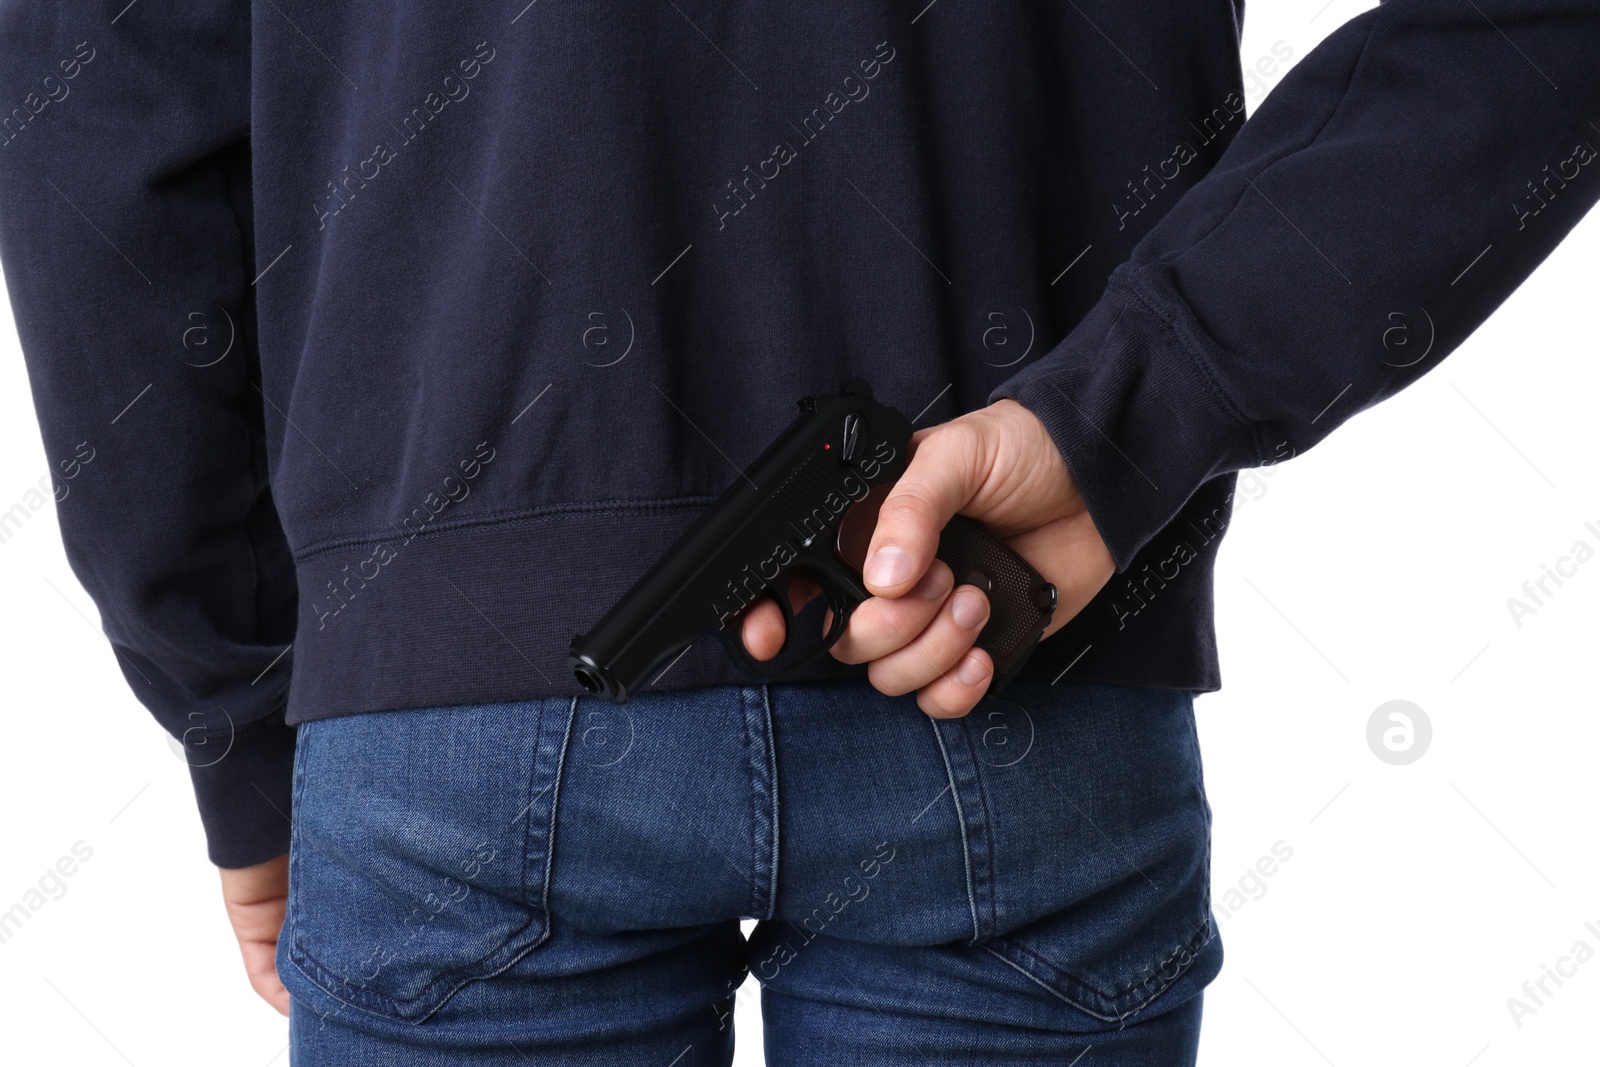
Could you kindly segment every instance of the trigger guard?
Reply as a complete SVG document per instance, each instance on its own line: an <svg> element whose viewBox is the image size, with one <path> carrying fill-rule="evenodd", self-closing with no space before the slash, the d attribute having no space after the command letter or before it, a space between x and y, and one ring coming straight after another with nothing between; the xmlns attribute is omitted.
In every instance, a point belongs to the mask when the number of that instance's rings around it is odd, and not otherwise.
<svg viewBox="0 0 1600 1067"><path fill-rule="evenodd" d="M726 626L716 631L716 635L722 642L739 665L751 676L763 680L780 680L787 669L763 670L764 661L756 660L743 645L742 620L738 626ZM761 593L753 603L757 602L763 597L772 599L784 616L784 639L770 660L778 660L789 647L794 621L794 615L789 598L791 575L785 572L779 574Z"/></svg>
<svg viewBox="0 0 1600 1067"><path fill-rule="evenodd" d="M802 565L781 574L761 592L763 596L769 596L776 600L785 620L784 640L771 659L778 660L789 647L794 627L794 613L789 603L789 588L793 573L806 573L819 585L833 615L833 620L819 647L798 662L775 670L762 669L767 661L756 661L742 644L742 627L728 626L715 631L715 635L724 645L739 666L751 677L766 682L785 681L828 652L842 637L855 606L837 582L830 581L825 567L809 567Z"/></svg>
<svg viewBox="0 0 1600 1067"><path fill-rule="evenodd" d="M750 676L765 681L779 679L784 671L771 671L763 669L763 661L756 661L743 646L742 635L737 632L731 635L729 631L737 628L727 627L716 631L716 636L724 645L739 666ZM773 658L777 659L782 651L782 647ZM787 635L783 647L787 647Z"/></svg>

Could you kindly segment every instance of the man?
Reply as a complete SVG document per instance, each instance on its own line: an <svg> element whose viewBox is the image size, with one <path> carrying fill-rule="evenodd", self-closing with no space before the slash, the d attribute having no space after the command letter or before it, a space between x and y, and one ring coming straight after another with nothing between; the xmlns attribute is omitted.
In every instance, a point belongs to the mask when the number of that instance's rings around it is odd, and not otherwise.
<svg viewBox="0 0 1600 1067"><path fill-rule="evenodd" d="M1222 964L1206 895L1208 824L1190 704L1219 685L1209 587L1237 470L1291 457L1439 363L1534 269L1600 195L1600 5L1590 0L1390 0L1336 30L1244 121L1236 2L856 3L818 9L744 3L275 3L0 7L7 114L0 122L0 248L53 470L94 449L94 466L59 505L66 546L136 694L186 748L207 837L255 988L291 1017L295 1063L727 1063L734 992L749 971L762 983L770 1063L997 1063L1192 1063L1203 988ZM752 685L710 641L695 646L622 710L586 697L564 668L565 650L788 421L794 401L859 376L924 429L871 538L864 603L837 648L790 685ZM959 511L1007 538L1060 592L1056 617L1021 681L987 703L986 598L933 560L939 529ZM746 647L769 659L785 638L777 605L762 600L739 619Z"/></svg>

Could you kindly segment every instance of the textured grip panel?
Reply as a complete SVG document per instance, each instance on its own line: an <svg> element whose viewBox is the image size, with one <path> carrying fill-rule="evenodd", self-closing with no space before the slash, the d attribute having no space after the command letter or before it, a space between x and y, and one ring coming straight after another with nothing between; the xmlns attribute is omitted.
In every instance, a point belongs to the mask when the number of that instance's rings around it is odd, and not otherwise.
<svg viewBox="0 0 1600 1067"><path fill-rule="evenodd" d="M1020 668L1053 615L1056 591L1024 559L974 521L956 515L942 531L937 556L951 567L957 584L971 584L968 576L976 571L987 577L991 615L975 644L989 652L995 664L995 677L988 694L993 696Z"/></svg>

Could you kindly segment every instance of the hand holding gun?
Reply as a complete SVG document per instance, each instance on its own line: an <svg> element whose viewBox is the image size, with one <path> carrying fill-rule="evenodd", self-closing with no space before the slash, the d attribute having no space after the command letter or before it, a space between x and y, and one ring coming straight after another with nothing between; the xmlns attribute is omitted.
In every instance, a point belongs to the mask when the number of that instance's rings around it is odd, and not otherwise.
<svg viewBox="0 0 1600 1067"><path fill-rule="evenodd" d="M745 673L760 682L790 679L839 641L856 606L873 596L862 583L861 567L876 524L877 509L907 465L912 426L899 411L874 400L868 384L856 378L835 397L802 397L799 416L586 634L573 637L568 664L585 690L622 704L663 664L709 632L716 634ZM937 557L950 566L957 584L973 584L987 593L992 611L976 642L995 662L988 695L996 695L1020 670L1050 622L1056 606L1056 589L1021 557L976 522L956 514L941 533ZM833 616L820 646L781 668L753 658L741 641L738 620L746 607L766 596L784 613L787 649L795 621L788 588L795 575L805 575L819 584Z"/></svg>

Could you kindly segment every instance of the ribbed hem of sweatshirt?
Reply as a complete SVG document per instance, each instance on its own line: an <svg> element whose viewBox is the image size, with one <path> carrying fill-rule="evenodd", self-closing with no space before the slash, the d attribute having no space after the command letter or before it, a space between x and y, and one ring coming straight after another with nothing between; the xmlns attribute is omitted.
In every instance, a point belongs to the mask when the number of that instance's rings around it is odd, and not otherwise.
<svg viewBox="0 0 1600 1067"><path fill-rule="evenodd" d="M1138 553L1175 519L1202 484L1221 474L1259 464L1262 453L1256 431L1232 406L1204 369L1210 343L1182 300L1158 278L1159 265L1137 269L1124 265L1111 274L1106 292L1080 323L1050 352L990 393L989 402L1012 397L1039 417L1062 452L1097 529L1121 573L1130 570Z"/></svg>
<svg viewBox="0 0 1600 1067"><path fill-rule="evenodd" d="M1204 369L1214 346L1156 265L1115 270L1102 299L1059 345L994 391L989 401L1012 396L1040 417L1063 454L1120 572L1082 612L1035 650L1021 677L1052 682L1137 685L1207 692L1221 688L1213 619L1212 577L1217 549L1231 517L1233 471L1260 463L1259 433L1231 405ZM711 501L696 499L572 504L432 531L409 540L355 537L296 556L300 615L287 717L290 724L364 711L474 704L585 694L566 666L569 640L593 625ZM720 642L708 634L670 665L663 663L646 689L761 684L738 669ZM795 683L866 678L866 668L822 657L789 680Z"/></svg>
<svg viewBox="0 0 1600 1067"><path fill-rule="evenodd" d="M697 500L572 506L514 520L466 525L402 542L356 542L297 560L301 611L287 715L290 724L367 711L477 704L585 694L565 663L571 637L590 628L708 504ZM1049 681L1092 682L1210 691L1220 687L1211 614L1211 560L1227 511L1221 499L1232 479L1218 479L1213 536L1185 533L1197 556L1178 575L1147 577L1138 593L1115 581L1073 621L1038 647L1021 676ZM676 660L662 663L644 690L761 683L742 673L714 635L706 634ZM844 665L825 654L790 681L796 683L867 678L865 665ZM1171 550L1159 537L1148 556L1155 567Z"/></svg>
<svg viewBox="0 0 1600 1067"><path fill-rule="evenodd" d="M222 739L210 739L204 747L187 747L190 775L206 837L209 860L220 868L240 868L263 862L288 852L290 842L293 769L296 731L275 714L263 721L239 727L229 740L224 754L213 761L206 758L206 752L223 743Z"/></svg>

